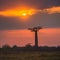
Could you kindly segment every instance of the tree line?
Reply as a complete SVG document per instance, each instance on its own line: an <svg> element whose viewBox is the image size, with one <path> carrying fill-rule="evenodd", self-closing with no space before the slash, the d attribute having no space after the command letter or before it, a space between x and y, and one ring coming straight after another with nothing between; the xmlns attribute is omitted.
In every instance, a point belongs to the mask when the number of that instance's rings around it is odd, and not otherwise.
<svg viewBox="0 0 60 60"><path fill-rule="evenodd" d="M12 47L8 46L10 45L5 45L1 47L3 48L0 48L0 53L19 53L21 51L41 51L41 52L45 51L49 52L50 51L60 51L60 46L55 47L57 46L52 47L44 46L40 46L38 47L32 46L28 44L29 45L27 45L24 47L19 47L15 45Z"/></svg>

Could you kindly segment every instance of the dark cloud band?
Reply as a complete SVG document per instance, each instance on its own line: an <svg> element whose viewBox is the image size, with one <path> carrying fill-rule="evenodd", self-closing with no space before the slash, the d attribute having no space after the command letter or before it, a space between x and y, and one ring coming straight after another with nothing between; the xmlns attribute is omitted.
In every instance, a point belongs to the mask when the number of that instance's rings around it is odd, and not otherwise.
<svg viewBox="0 0 60 60"><path fill-rule="evenodd" d="M15 17L6 17L0 16L0 30L11 30L22 29L26 29L30 27L38 26L47 27L56 27L54 28L59 27L60 29L60 14L52 14L52 15L41 13L43 14L37 14L31 17L28 21L29 22L21 22L20 19L19 19Z"/></svg>

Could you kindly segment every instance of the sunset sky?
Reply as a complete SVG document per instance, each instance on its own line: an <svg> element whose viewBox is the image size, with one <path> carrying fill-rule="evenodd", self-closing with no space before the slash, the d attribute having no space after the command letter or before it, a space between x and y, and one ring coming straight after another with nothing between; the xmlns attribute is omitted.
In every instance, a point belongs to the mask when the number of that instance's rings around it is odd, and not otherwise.
<svg viewBox="0 0 60 60"><path fill-rule="evenodd" d="M28 28L37 27L35 26L40 26L44 29L41 29L38 33L39 42L39 46L56 46L60 45L60 0L0 0L0 47L3 45L7 44L11 46L15 45L20 46L24 46L28 44L34 45L34 32L29 31Z"/></svg>

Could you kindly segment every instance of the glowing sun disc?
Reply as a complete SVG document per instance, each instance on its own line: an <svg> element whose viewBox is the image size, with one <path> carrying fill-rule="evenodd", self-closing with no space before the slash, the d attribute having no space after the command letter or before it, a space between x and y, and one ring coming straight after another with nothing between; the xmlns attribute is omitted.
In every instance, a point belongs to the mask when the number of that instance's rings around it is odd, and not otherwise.
<svg viewBox="0 0 60 60"><path fill-rule="evenodd" d="M27 14L26 13L22 13L22 16L27 16Z"/></svg>

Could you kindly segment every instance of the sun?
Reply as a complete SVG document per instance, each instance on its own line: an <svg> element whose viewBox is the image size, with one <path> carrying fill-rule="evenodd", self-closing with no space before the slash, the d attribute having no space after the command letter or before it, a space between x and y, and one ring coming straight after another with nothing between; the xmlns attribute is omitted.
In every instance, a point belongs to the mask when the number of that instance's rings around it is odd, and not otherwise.
<svg viewBox="0 0 60 60"><path fill-rule="evenodd" d="M24 16L27 16L27 13L23 13L20 15Z"/></svg>
<svg viewBox="0 0 60 60"><path fill-rule="evenodd" d="M28 10L21 10L20 13L20 18L25 19L27 20L32 14L33 13Z"/></svg>
<svg viewBox="0 0 60 60"><path fill-rule="evenodd" d="M22 10L20 10L20 16L23 17L28 17L34 14L35 12L35 10L31 9L26 9L28 10L24 9Z"/></svg>

